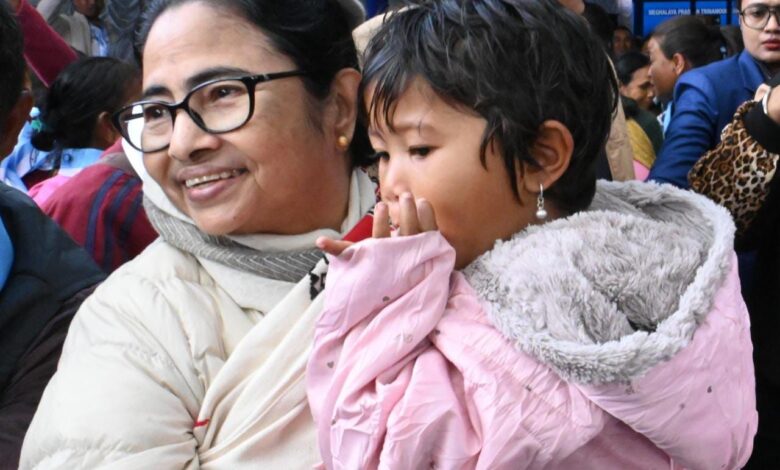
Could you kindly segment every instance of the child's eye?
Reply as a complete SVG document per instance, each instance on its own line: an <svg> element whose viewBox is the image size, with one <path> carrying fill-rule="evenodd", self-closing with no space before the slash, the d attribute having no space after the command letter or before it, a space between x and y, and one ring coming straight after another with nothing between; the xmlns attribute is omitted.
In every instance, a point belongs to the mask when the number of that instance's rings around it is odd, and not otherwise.
<svg viewBox="0 0 780 470"><path fill-rule="evenodd" d="M429 147L422 146L418 147L413 147L409 149L410 155L415 156L425 157L426 156L431 152L431 148Z"/></svg>
<svg viewBox="0 0 780 470"><path fill-rule="evenodd" d="M368 156L368 158L371 163L376 163L380 161L381 160L385 160L389 159L389 153L384 151L378 151Z"/></svg>

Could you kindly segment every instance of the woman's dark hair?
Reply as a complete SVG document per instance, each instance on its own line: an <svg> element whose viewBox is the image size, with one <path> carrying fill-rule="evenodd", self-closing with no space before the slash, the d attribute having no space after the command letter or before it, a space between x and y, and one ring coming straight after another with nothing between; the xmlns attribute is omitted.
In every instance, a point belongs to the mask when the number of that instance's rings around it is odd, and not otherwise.
<svg viewBox="0 0 780 470"><path fill-rule="evenodd" d="M705 24L701 19L695 16L681 16L665 21L656 28L652 35L656 40L665 57L670 60L675 54L679 53L690 63L693 68L700 67L724 58L726 54L727 43L718 26Z"/></svg>
<svg viewBox="0 0 780 470"><path fill-rule="evenodd" d="M617 102L617 84L606 52L583 19L562 7L555 0L428 0L411 9L392 15L369 43L366 54L361 96L371 89L370 105L362 107L367 118L392 124L395 106L409 85L418 77L426 81L437 95L453 106L484 118L487 122L481 145L480 157L484 167L488 145L501 153L513 192L519 198L515 173L522 163L539 166L530 153L542 122L555 119L565 125L573 136L574 148L569 167L557 182L545 192L561 210L572 213L588 207L595 193L597 157L604 148Z"/></svg>
<svg viewBox="0 0 780 470"><path fill-rule="evenodd" d="M303 79L306 88L313 98L321 100L329 95L334 78L340 70L347 68L359 69L357 53L351 32L355 22L355 13L336 0L153 0L146 13L139 38L142 51L151 28L162 13L171 8L195 1L199 1L217 9L226 9L259 28L269 39L274 48L291 59L299 69L307 72ZM350 148L353 166L367 165L371 149L365 128L358 123Z"/></svg>
<svg viewBox="0 0 780 470"><path fill-rule="evenodd" d="M616 59L614 63L617 75L619 80L622 85L626 86L631 82L634 72L649 65L650 61L648 57L640 52L632 51L628 51Z"/></svg>
<svg viewBox="0 0 780 470"><path fill-rule="evenodd" d="M51 85L43 104L39 118L41 125L32 138L33 145L40 150L49 151L55 148L85 148L91 145L98 117L103 112L113 113L123 106L129 98L130 86L140 78L136 68L113 58L101 57L91 57L82 59L67 66Z"/></svg>

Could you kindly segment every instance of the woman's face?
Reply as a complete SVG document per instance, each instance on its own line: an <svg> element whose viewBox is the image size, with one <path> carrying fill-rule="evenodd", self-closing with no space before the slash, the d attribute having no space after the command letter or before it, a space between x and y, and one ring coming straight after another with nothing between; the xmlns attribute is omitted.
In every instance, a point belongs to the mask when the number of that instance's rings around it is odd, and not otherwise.
<svg viewBox="0 0 780 470"><path fill-rule="evenodd" d="M247 124L237 130L217 135L205 132L181 109L177 113L169 147L165 150L144 155L145 167L176 207L193 219L201 230L212 235L259 233L297 234L321 228L339 229L346 214L350 172L346 150L340 147L330 105L317 102L307 93L300 77L290 77L258 84L255 93L255 111ZM275 50L268 39L256 26L224 9L218 9L201 2L191 2L167 10L157 19L148 36L143 59L143 98L178 103L195 86L211 79L290 71L297 68L291 59Z"/></svg>
<svg viewBox="0 0 780 470"><path fill-rule="evenodd" d="M676 72L674 62L666 57L660 47L659 43L655 38L651 38L648 42L648 50L651 63L649 67L649 78L653 86L655 95L664 103L671 101L673 94L674 87L679 76Z"/></svg>
<svg viewBox="0 0 780 470"><path fill-rule="evenodd" d="M654 91L649 79L649 65L636 70L632 75L631 81L626 85L621 85L621 94L636 101L640 108L647 109L651 107L654 96Z"/></svg>
<svg viewBox="0 0 780 470"><path fill-rule="evenodd" d="M775 71L780 69L780 25L774 15L770 15L768 23L762 30L758 30L747 27L744 23L744 19L740 17L740 22L744 45L746 50L756 59L768 65L771 70ZM741 7L743 11L752 5L764 5L769 7L780 8L780 0L743 0Z"/></svg>

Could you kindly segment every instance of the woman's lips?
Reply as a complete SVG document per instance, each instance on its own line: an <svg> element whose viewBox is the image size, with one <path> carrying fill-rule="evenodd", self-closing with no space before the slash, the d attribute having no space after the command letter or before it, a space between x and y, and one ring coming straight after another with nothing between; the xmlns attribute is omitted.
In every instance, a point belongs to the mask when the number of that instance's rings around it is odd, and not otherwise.
<svg viewBox="0 0 780 470"><path fill-rule="evenodd" d="M223 194L223 193L237 184L241 177L248 172L245 170L234 170L230 171L224 171L208 175L204 175L199 177L189 178L183 183L185 190L186 197L190 203L199 204L206 204Z"/></svg>
<svg viewBox="0 0 780 470"><path fill-rule="evenodd" d="M771 40L764 41L762 44L766 49L773 51L780 50L780 39L769 39Z"/></svg>

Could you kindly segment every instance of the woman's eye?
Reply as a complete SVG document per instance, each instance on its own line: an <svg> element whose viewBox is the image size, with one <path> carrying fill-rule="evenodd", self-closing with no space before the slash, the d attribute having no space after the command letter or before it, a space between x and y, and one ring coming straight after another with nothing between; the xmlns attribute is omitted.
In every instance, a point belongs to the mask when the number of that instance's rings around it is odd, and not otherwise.
<svg viewBox="0 0 780 470"><path fill-rule="evenodd" d="M413 147L409 149L409 151L410 155L415 156L425 157L426 156L430 153L431 149L430 147L421 146L419 147Z"/></svg>
<svg viewBox="0 0 780 470"><path fill-rule="evenodd" d="M160 119L164 116L165 112L164 108L160 106L151 106L144 109L144 120L147 122L151 122Z"/></svg>
<svg viewBox="0 0 780 470"><path fill-rule="evenodd" d="M240 91L235 87L224 86L216 88L211 91L211 97L213 101L216 101L222 99L231 97L237 95Z"/></svg>
<svg viewBox="0 0 780 470"><path fill-rule="evenodd" d="M756 8L747 12L748 15L755 19L763 19L766 15L768 12L768 10L763 8Z"/></svg>

